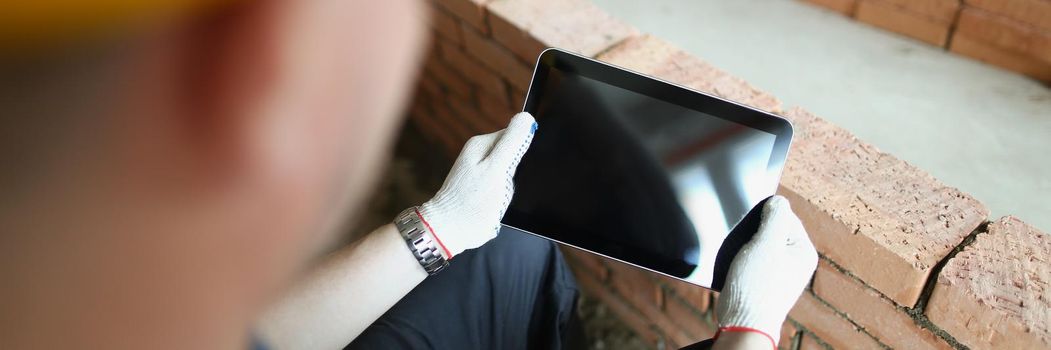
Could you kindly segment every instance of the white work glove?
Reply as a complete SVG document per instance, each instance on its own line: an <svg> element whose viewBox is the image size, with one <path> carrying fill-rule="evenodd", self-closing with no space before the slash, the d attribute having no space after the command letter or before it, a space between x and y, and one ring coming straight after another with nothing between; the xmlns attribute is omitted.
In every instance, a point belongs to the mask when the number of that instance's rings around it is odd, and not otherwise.
<svg viewBox="0 0 1051 350"><path fill-rule="evenodd" d="M521 158L530 144L537 126L533 117L529 113L523 112L515 115L506 129L483 135L475 136L468 140L438 193L420 207L420 214L445 251L446 258L451 258L468 249L476 248L495 237L500 229L500 222L510 202L513 192L512 178Z"/></svg>
<svg viewBox="0 0 1051 350"><path fill-rule="evenodd" d="M775 349L779 339L781 326L790 310L804 290L816 268L818 255L799 219L792 211L788 200L781 196L773 196L766 203L762 212L762 222L757 232L732 261L724 287L719 296L716 310L722 331L741 331L758 330L772 339Z"/></svg>

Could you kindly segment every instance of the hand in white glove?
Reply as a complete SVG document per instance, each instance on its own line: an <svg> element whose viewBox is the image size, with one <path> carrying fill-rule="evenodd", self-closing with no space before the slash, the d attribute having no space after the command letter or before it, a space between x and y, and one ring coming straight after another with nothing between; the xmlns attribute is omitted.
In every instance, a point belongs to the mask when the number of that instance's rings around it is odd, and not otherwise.
<svg viewBox="0 0 1051 350"><path fill-rule="evenodd" d="M468 140L438 193L420 207L420 215L442 246L445 257L449 259L468 249L477 248L496 236L500 228L500 222L510 202L513 192L512 178L519 162L532 140L537 124L529 113L522 112L514 116L506 129L483 135L475 136Z"/></svg>
<svg viewBox="0 0 1051 350"><path fill-rule="evenodd" d="M731 263L725 286L719 296L716 310L722 331L759 331L771 338L776 349L782 323L806 286L816 268L818 256L800 221L792 211L788 200L781 196L774 196L767 201L762 211L762 221L757 233L741 250Z"/></svg>

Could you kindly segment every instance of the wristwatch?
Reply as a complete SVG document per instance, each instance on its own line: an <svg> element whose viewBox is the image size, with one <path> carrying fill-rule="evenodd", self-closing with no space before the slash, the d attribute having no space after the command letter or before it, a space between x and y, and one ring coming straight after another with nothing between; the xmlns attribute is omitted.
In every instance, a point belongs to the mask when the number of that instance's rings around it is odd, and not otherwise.
<svg viewBox="0 0 1051 350"><path fill-rule="evenodd" d="M411 252L424 269L430 275L435 275L449 265L448 261L441 253L432 232L428 229L422 221L418 213L418 207L411 207L398 214L394 222L396 227L402 236Z"/></svg>

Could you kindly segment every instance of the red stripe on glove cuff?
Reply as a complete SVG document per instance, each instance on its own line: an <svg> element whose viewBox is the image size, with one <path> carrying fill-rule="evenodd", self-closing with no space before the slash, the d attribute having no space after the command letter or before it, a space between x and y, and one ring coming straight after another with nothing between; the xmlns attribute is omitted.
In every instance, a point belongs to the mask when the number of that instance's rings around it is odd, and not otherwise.
<svg viewBox="0 0 1051 350"><path fill-rule="evenodd" d="M419 211L419 209L415 209L414 211L427 228L431 233L435 240L443 250L445 254L447 259L451 259L453 256L447 248L440 239L435 231Z"/></svg>
<svg viewBox="0 0 1051 350"><path fill-rule="evenodd" d="M726 326L718 329L718 330L712 340L718 339L719 335L724 332L751 332L760 334L767 338L771 343L773 349L777 350L777 345L773 338L768 334L762 331L753 328L736 326Z"/></svg>

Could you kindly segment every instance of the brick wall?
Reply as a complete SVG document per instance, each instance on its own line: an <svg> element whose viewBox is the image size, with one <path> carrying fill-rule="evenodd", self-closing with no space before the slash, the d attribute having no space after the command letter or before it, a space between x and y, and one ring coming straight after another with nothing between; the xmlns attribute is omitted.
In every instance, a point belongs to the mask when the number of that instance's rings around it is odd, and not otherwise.
<svg viewBox="0 0 1051 350"><path fill-rule="evenodd" d="M903 35L991 64L1024 74L1051 84L1051 0L802 0L854 18L859 21Z"/></svg>
<svg viewBox="0 0 1051 350"><path fill-rule="evenodd" d="M928 174L854 137L851 133L799 108L784 108L778 99L655 37L647 35L605 13L586 0L431 0L433 38L409 117L447 155L455 156L469 136L500 130L514 112L520 110L537 54L545 47L556 46L786 116L797 129L779 192L791 200L822 257L812 283L794 308L782 330L782 349L843 348L1051 348L1049 296L1051 271L1051 238L1010 216L989 223L987 208L968 195L945 185ZM718 323L712 309L717 294L568 248L565 253L585 293L602 301L654 348L673 348L711 337ZM931 18L954 20L959 9L942 2L883 0L868 11L907 8ZM997 18L990 13L1014 13L1034 25L1047 17L995 2L973 1L976 19ZM854 1L817 1L853 14L862 6ZM978 43L1005 35L982 32L971 36ZM1039 46L1020 45L1036 53ZM1006 3L1043 3L1031 0Z"/></svg>

